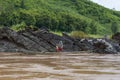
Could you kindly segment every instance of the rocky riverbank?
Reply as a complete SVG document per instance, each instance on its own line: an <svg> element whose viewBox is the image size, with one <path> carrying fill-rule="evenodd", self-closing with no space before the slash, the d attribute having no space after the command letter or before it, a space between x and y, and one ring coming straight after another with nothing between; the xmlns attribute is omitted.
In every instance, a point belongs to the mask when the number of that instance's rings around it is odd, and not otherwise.
<svg viewBox="0 0 120 80"><path fill-rule="evenodd" d="M55 49L56 44L60 41L63 41L64 47L63 52L81 51L86 51L98 53L119 53L120 51L120 39L117 39L120 37L116 37L116 35L112 36L113 40L105 39L75 39L69 36L65 33L63 33L63 36L59 36L55 34L49 32L48 30L44 29L34 29L26 28L26 29L22 31L16 32L8 28L1 28L0 31L0 52L53 52L57 51ZM120 35L118 32L117 35L118 36L120 36Z"/></svg>

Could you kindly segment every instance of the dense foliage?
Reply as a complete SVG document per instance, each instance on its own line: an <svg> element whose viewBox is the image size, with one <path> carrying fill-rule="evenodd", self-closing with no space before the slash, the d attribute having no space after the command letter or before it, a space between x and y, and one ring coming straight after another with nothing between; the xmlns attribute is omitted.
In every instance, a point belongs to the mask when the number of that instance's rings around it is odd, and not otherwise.
<svg viewBox="0 0 120 80"><path fill-rule="evenodd" d="M17 29L21 29L20 26L25 27L22 25L30 26L43 27L43 26L47 27L51 30L56 31L64 31L69 32L77 30L82 31L86 33L93 34L109 34L113 32L111 29L111 25L114 26L112 22L116 22L117 26L120 26L120 13L116 11L110 10L94 3L89 0L0 0L0 25L3 26L8 26ZM16 28L17 27L19 28Z"/></svg>
<svg viewBox="0 0 120 80"><path fill-rule="evenodd" d="M111 26L112 33L114 34L118 32L118 24L115 22L113 22Z"/></svg>
<svg viewBox="0 0 120 80"><path fill-rule="evenodd" d="M72 31L70 34L71 37L74 38L78 39L81 38L88 38L89 36L83 32L81 31Z"/></svg>

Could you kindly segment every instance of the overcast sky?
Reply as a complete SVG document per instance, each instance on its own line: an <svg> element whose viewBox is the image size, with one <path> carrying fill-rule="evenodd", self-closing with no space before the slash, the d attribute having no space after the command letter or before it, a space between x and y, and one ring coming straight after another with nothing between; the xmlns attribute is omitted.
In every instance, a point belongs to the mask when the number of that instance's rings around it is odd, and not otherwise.
<svg viewBox="0 0 120 80"><path fill-rule="evenodd" d="M120 11L120 0L91 0L106 7L111 9L115 8L115 9Z"/></svg>

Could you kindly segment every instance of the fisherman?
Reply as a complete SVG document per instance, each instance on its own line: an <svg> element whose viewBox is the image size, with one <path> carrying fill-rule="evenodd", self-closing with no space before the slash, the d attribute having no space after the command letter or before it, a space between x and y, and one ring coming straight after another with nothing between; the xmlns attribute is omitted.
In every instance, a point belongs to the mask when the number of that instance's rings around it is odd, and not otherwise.
<svg viewBox="0 0 120 80"><path fill-rule="evenodd" d="M56 46L56 50L57 52L61 52L63 49L63 42L61 40Z"/></svg>

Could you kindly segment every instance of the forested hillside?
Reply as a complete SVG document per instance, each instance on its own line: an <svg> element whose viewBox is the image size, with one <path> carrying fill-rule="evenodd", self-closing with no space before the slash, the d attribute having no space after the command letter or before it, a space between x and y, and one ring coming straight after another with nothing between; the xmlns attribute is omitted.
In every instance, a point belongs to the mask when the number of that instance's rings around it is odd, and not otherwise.
<svg viewBox="0 0 120 80"><path fill-rule="evenodd" d="M43 26L47 27L51 30L56 31L63 31L70 32L74 30L77 30L82 31L86 33L93 34L111 34L112 30L111 31L111 26L117 26L119 29L120 23L120 12L115 11L111 10L108 9L98 5L99 4L94 3L89 0L0 0L0 25L2 26L6 26L17 29L21 29L25 27L25 26L38 27L43 27Z"/></svg>

